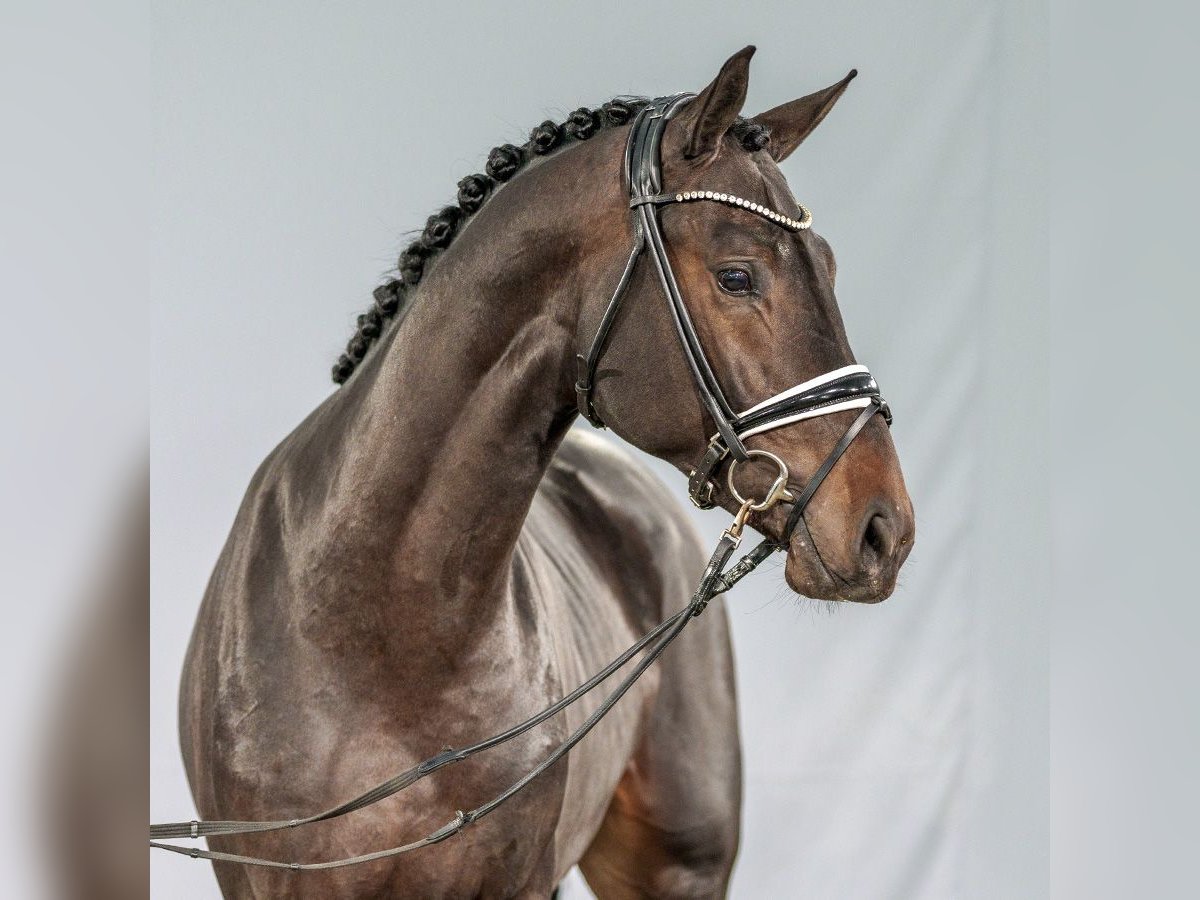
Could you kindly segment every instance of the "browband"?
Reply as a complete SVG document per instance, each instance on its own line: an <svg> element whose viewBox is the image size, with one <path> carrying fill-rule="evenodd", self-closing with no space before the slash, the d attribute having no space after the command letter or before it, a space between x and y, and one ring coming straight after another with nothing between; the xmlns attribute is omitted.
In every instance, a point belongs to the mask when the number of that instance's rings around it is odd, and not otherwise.
<svg viewBox="0 0 1200 900"><path fill-rule="evenodd" d="M850 409L864 409L823 469L811 478L802 503L797 502L787 533L828 470L874 413L880 412L890 425L892 416L873 377L864 365L848 365L788 389L738 414L733 411L705 354L669 260L659 218L659 208L667 204L700 201L718 202L753 213L795 233L810 228L813 216L803 205L798 219L727 192L698 190L675 193L663 191L660 146L668 122L695 94L678 94L656 99L641 109L632 123L626 147L624 172L629 191L634 241L628 260L586 355L577 355L576 397L580 413L596 427L605 427L591 401L596 371L639 258L646 249L653 260L684 355L702 403L717 428L702 459L689 476L689 495L696 506L707 509L715 504L715 472L727 455L740 462L749 459L745 438L806 419Z"/></svg>
<svg viewBox="0 0 1200 900"><path fill-rule="evenodd" d="M801 218L797 220L763 205L729 193L697 190L673 194L668 193L647 197L638 197L630 200L630 207L645 204L663 205L675 202L680 203L701 200L710 200L749 210L791 231L805 230L811 227L812 216L808 208L800 204Z"/></svg>

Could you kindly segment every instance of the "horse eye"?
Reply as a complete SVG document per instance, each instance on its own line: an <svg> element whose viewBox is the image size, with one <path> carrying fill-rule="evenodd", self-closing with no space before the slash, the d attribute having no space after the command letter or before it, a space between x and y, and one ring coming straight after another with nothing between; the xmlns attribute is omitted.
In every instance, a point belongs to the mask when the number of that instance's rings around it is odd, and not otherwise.
<svg viewBox="0 0 1200 900"><path fill-rule="evenodd" d="M723 269L716 275L720 288L727 293L736 295L749 293L752 286L750 273L743 269Z"/></svg>

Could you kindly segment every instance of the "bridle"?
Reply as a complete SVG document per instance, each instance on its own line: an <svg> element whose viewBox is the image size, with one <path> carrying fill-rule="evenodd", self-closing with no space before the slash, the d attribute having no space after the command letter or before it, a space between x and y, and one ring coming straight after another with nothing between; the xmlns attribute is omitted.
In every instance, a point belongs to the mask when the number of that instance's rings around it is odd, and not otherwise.
<svg viewBox="0 0 1200 900"><path fill-rule="evenodd" d="M809 229L813 216L803 205L799 220L733 194L710 190L663 192L660 147L668 122L694 95L686 93L657 99L641 110L633 124L626 148L624 174L629 189L634 233L633 247L620 280L604 312L588 352L577 356L576 400L580 413L596 427L605 427L592 402L596 372L638 260L647 249L653 261L672 316L672 320L701 401L716 430L704 454L689 476L689 497L701 510L714 506L715 473L727 456L737 464L756 456L768 457L777 464L786 483L787 468L774 454L746 449L745 438L804 419L861 407L866 418L857 428L852 424L855 435L875 412L881 413L890 424L891 414L866 366L848 365L791 388L735 414L706 356L686 306L667 252L657 210L669 204L702 201L718 202L760 216L791 232ZM797 522L789 522L786 539Z"/></svg>
<svg viewBox="0 0 1200 900"><path fill-rule="evenodd" d="M732 410L707 359L685 305L666 251L657 211L664 205L696 201L717 201L764 217L789 230L800 231L811 226L811 215L805 207L799 220L723 192L662 193L660 146L668 121L695 95L679 94L654 100L641 109L633 123L626 148L624 174L629 187L635 243L587 354L578 356L577 401L580 413L597 427L605 427L592 404L595 373L638 260L647 248L654 262L699 396L716 429L702 458L689 477L689 496L700 509L714 506L716 472L727 457L732 457L727 474L728 489L740 506L734 521L722 534L689 604L653 629L596 674L555 703L505 731L462 749L448 748L353 799L309 817L267 821L193 821L150 825L150 846L196 858L299 871L333 869L396 856L442 842L495 810L559 761L591 731L712 598L727 591L774 552L785 548L809 501L847 448L877 412L890 424L891 414L867 368L857 365L846 366L786 390L737 414ZM486 804L461 812L439 829L408 844L340 860L306 863L271 860L160 842L166 840L269 832L294 828L347 815L390 797L443 767L515 739L568 707L620 670L644 649L646 653L578 728L553 750L541 763ZM790 491L788 466L775 454L745 447L745 438L795 422L853 408L862 410L814 473L799 491ZM767 510L782 501L793 505L780 541L766 538L726 571L750 514ZM766 458L778 466L778 474L762 498L743 498L734 481L735 466L755 458Z"/></svg>

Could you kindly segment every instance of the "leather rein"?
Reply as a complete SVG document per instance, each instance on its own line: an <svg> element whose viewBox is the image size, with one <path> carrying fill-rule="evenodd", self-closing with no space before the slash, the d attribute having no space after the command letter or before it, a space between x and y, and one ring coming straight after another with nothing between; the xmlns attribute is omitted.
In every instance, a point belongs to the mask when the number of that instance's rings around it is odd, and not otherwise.
<svg viewBox="0 0 1200 900"><path fill-rule="evenodd" d="M714 507L716 473L726 458L731 458L726 480L731 494L741 505L734 520L722 534L688 605L659 624L597 673L550 706L506 730L462 749L448 748L347 802L307 817L268 821L192 821L150 825L150 846L194 858L299 871L333 869L388 858L443 842L489 814L553 766L587 735L713 598L727 591L773 553L785 548L807 505L833 467L876 412L891 424L891 413L870 373L863 366L849 365L789 389L740 413L733 412L703 351L667 255L657 210L670 203L717 201L764 217L789 230L800 231L812 225L807 208L798 220L725 192L662 193L660 147L668 121L695 95L679 94L650 101L636 116L627 142L624 169L633 221L634 246L587 354L578 356L577 399L580 413L598 428L604 426L592 403L595 374L638 260L647 250L652 258L699 395L717 428L701 460L689 476L689 497L701 509ZM338 860L303 863L264 859L163 842L168 839L188 839L279 831L337 818L380 802L444 767L515 739L575 703L633 660L642 650L646 652L590 716L533 769L488 802L457 814L442 827L408 844ZM790 491L788 467L776 455L744 446L746 437L798 421L851 408L862 410L801 490ZM764 539L726 571L749 516L782 502L793 505L781 540ZM735 467L758 456L776 464L779 473L763 498L743 498L734 482Z"/></svg>

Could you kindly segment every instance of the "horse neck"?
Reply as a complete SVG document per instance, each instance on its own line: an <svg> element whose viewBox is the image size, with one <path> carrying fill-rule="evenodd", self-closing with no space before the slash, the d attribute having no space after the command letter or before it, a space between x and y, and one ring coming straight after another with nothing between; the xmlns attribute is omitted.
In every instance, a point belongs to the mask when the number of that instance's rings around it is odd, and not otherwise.
<svg viewBox="0 0 1200 900"><path fill-rule="evenodd" d="M338 395L341 411L333 425L342 435L332 496L338 498L336 526L349 553L366 553L378 566L381 555L393 562L394 588L406 607L450 604L460 614L469 602L488 602L506 587L511 556L539 482L574 415L574 359L580 315L592 278L584 269L592 262L607 271L625 251L597 233L596 194L619 194L616 179L601 193L606 152L599 138L548 159L514 179L478 213L426 275L406 314ZM625 223L620 197L614 197L608 221ZM582 186L595 179L596 190L563 191L563 185Z"/></svg>

